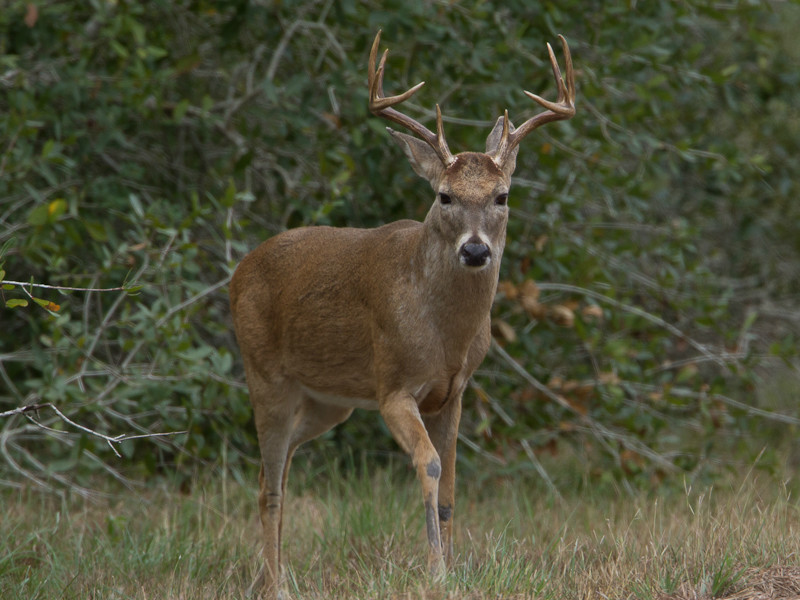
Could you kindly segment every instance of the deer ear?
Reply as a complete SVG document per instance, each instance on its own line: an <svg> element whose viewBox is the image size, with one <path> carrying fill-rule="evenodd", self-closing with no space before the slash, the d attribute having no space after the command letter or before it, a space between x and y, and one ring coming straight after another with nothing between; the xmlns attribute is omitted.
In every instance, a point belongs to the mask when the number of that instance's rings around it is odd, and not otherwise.
<svg viewBox="0 0 800 600"><path fill-rule="evenodd" d="M495 154L497 150L502 137L504 116L500 116L496 122L486 141L486 154L491 156ZM498 165L510 180L516 166L516 157L520 146L516 146L510 153L504 164ZM515 129L512 123L509 120L509 133Z"/></svg>
<svg viewBox="0 0 800 600"><path fill-rule="evenodd" d="M433 188L438 191L439 182L444 171L444 166L438 156L428 144L410 135L395 131L390 128L386 128L393 138L403 150L415 172L420 176L428 180Z"/></svg>

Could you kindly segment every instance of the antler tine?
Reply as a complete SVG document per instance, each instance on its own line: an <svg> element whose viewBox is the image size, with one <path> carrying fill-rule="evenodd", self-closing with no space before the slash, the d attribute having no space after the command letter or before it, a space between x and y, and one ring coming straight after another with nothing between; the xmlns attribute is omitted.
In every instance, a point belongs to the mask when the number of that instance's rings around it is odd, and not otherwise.
<svg viewBox="0 0 800 600"><path fill-rule="evenodd" d="M558 64L551 46L549 43L547 45L554 77L558 86L558 97L556 102L552 102L530 92L526 91L524 93L542 106L554 112L563 113L574 112L574 74L571 56L569 49L563 36L558 36L561 40L564 51L567 70L566 85L565 84Z"/></svg>
<svg viewBox="0 0 800 600"><path fill-rule="evenodd" d="M447 144L443 129L442 115L439 104L437 102L436 107L437 133L436 138L437 148L441 150L439 154L445 166L449 166L455 160L451 153Z"/></svg>
<svg viewBox="0 0 800 600"><path fill-rule="evenodd" d="M547 110L529 119L518 128L511 132L507 133L505 124L501 140L493 157L497 165L502 165L508 157L510 152L533 130L549 122L572 118L575 114L575 100L576 96L573 65L567 41L563 36L559 35L565 57L566 71L566 83L563 78L551 45L547 44L551 65L558 89L558 96L555 102L549 101L531 92L525 91L526 95ZM504 121L508 122L508 114L506 110Z"/></svg>
<svg viewBox="0 0 800 600"><path fill-rule="evenodd" d="M388 49L384 51L376 70L375 66L381 33L380 29L375 38L370 52L368 70L369 104L369 110L377 116L381 116L406 128L420 137L432 148L445 166L449 166L455 160L448 147L444 136L442 122L441 111L438 104L436 108L437 116L437 133L435 134L416 120L396 110L392 107L403 102L412 96L423 86L425 82L420 82L402 94L386 97L383 91L383 80Z"/></svg>

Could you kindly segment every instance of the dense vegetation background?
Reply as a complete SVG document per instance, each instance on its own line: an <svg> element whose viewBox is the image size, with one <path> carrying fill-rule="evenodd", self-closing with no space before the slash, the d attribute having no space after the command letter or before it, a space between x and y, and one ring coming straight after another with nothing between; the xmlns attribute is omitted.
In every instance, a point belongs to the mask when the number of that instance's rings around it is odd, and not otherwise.
<svg viewBox="0 0 800 600"><path fill-rule="evenodd" d="M11 0L0 12L0 278L5 278L0 309L0 412L50 402L73 422L108 436L187 431L179 435L112 442L72 426L47 407L0 419L0 483L14 486L31 479L43 486L78 485L84 473L107 472L119 477L253 463L258 453L227 303L227 282L239 259L259 242L289 227L312 224L371 226L405 217L423 219L433 195L386 136L384 122L367 114L366 65L369 46L379 27L389 54L385 89L394 94L422 80L429 82L407 105L407 111L430 123L435 102L442 104L451 149L481 150L491 125L505 108L518 124L537 110L521 91L555 95L544 43L566 35L577 69L578 115L569 122L548 126L523 142L511 196L512 217L494 316L495 345L466 396L460 462L474 476L534 469L557 487L573 477L553 467L565 456L581 462L580 476L654 485L673 473L705 478L755 459L765 468L797 467L798 385L796 347L800 324L800 250L797 160L800 143L800 6L785 2L668 2L390 1L379 3L352 0L77 2ZM397 450L377 415L365 412L310 446L378 456Z"/></svg>

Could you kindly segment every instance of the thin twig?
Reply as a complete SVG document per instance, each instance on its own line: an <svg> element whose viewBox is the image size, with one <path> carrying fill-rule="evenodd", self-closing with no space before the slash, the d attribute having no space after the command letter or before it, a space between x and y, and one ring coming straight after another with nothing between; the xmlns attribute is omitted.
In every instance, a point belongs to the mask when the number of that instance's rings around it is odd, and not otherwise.
<svg viewBox="0 0 800 600"><path fill-rule="evenodd" d="M560 503L564 504L564 499L533 451L527 439L521 440L521 444L528 458L542 478L552 493Z"/></svg>
<svg viewBox="0 0 800 600"><path fill-rule="evenodd" d="M114 445L128 440L145 438L171 436L186 433L186 431L169 432L161 433L151 433L135 435L127 435L123 434L116 436L108 436L73 421L61 412L56 406L51 403L40 403L20 407L0 413L0 418L21 414L25 416L34 424L38 427L47 431L61 434L65 432L51 428L39 422L27 413L37 412L41 409L48 408L52 409L63 421L72 426L93 436L97 437L106 441L117 456L121 459L121 455Z"/></svg>
<svg viewBox="0 0 800 600"><path fill-rule="evenodd" d="M505 466L506 462L496 456L493 455L488 452L479 445L462 433L458 433L458 440L471 449L489 461L499 465Z"/></svg>
<svg viewBox="0 0 800 600"><path fill-rule="evenodd" d="M607 440L617 440L624 446L650 459L669 471L677 470L674 464L643 443L617 432L613 431L598 423L569 404L566 399L555 393L544 384L539 381L524 368L520 365L498 344L492 339L492 350L502 357L512 369L525 379L529 384L562 407L577 416L595 436L598 441L619 461L619 455L613 447L609 444Z"/></svg>
<svg viewBox="0 0 800 600"><path fill-rule="evenodd" d="M65 291L101 292L126 291L128 287L100 288L72 287L68 286L60 286L44 284L40 284L29 282L22 282L3 279L2 284L7 284L19 286L23 288L28 287L32 287Z"/></svg>
<svg viewBox="0 0 800 600"><path fill-rule="evenodd" d="M333 35L328 27L322 23L300 20L296 20L287 29L277 45L267 69L266 76L266 80L271 82L275 77L279 65L285 53L297 30L300 28L321 30L325 35L330 45L338 54L343 61L346 60L346 54L338 41Z"/></svg>
<svg viewBox="0 0 800 600"><path fill-rule="evenodd" d="M699 400L704 399L721 402L737 409L745 411L749 415L754 415L768 420L796 426L800 424L800 418L785 414L767 410L749 405L743 402L721 394L710 394L700 391L696 391L686 388L673 386L669 388L668 394L678 397L695 399ZM651 392L664 392L663 388L657 385L633 382L627 382L627 384L643 391Z"/></svg>

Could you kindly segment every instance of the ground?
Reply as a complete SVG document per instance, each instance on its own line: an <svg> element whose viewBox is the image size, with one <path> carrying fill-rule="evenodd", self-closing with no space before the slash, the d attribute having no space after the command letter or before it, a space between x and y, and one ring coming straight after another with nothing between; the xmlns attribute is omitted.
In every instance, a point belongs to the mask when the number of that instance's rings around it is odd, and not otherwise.
<svg viewBox="0 0 800 600"><path fill-rule="evenodd" d="M456 511L456 562L444 582L432 584L425 575L424 517L418 486L406 464L351 472L315 467L299 456L285 512L284 557L288 598L454 600L595 598L673 600L706 599L751 600L800 598L800 505L791 492L791 483L751 470L722 484L663 483L656 489L638 490L612 483L594 487L585 481L579 490L563 490L559 499L534 479L499 477L477 486L462 478ZM96 482L97 495L88 499L69 492L62 499L27 487L0 490L4 515L0 523L0 586L4 598L241 598L259 568L255 478L249 473L224 473L182 486L162 478L131 490L106 482Z"/></svg>

